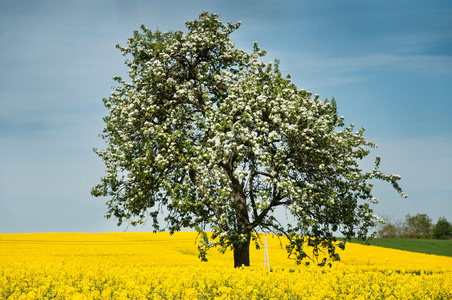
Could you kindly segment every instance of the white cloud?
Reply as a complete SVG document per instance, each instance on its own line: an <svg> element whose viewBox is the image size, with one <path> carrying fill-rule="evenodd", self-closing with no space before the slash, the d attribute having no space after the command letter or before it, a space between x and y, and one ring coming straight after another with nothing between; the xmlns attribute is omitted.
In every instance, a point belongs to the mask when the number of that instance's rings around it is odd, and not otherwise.
<svg viewBox="0 0 452 300"><path fill-rule="evenodd" d="M378 149L372 149L369 157L361 164L364 170L371 168L376 155L382 156L380 170L386 173L393 173L400 174L402 178L399 184L408 195L407 199L400 197L390 184L385 182L375 182L375 187L372 194L380 200L379 204L372 206L377 214L394 219L403 219L406 214L427 213L435 222L439 216L445 216L449 221L452 217L452 189L451 185L452 179L452 156L450 150L452 146L452 139L445 137L426 136L411 138L376 138L370 139L379 144Z"/></svg>
<svg viewBox="0 0 452 300"><path fill-rule="evenodd" d="M416 55L405 55L378 53L355 56L329 57L311 53L293 52L269 52L269 58L277 57L281 59L281 67L284 72L290 74L296 79L302 79L303 84L307 83L312 88L317 89L323 87L340 85L367 81L374 72L393 74L418 74L421 76L448 76L452 75L452 56Z"/></svg>
<svg viewBox="0 0 452 300"><path fill-rule="evenodd" d="M322 72L327 70L336 73L346 73L365 72L377 70L384 70L402 72L424 72L436 75L452 74L452 56L415 55L400 55L379 53L352 57L337 57L337 58L298 53L282 53L283 57L288 57L291 63L295 63L296 65L305 69L309 72L315 73Z"/></svg>
<svg viewBox="0 0 452 300"><path fill-rule="evenodd" d="M452 148L452 138L429 136L423 137L397 138L377 138L379 147L371 152L382 156L382 160L381 167L383 171L398 173L402 175L402 181L408 189L418 189L422 188L429 189L450 189L452 180L452 155L450 151Z"/></svg>
<svg viewBox="0 0 452 300"><path fill-rule="evenodd" d="M396 72L411 72L428 73L434 75L448 75L452 74L452 56L415 55L374 54L368 55L353 57L331 58L324 59L324 65L329 66L333 69L343 73L354 72L358 72L378 70L384 70Z"/></svg>

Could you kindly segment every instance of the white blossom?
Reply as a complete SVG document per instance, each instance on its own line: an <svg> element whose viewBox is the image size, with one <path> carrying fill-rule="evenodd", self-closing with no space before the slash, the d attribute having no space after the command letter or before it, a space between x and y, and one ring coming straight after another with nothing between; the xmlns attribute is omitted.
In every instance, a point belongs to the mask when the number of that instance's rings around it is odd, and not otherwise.
<svg viewBox="0 0 452 300"><path fill-rule="evenodd" d="M229 39L229 34L239 27L239 23L225 25L213 14L202 13L197 21L187 23L188 32L168 32L163 37L143 27L143 33L136 33L126 47L117 46L123 54L134 56L126 61L131 82L127 82L117 75L114 80L119 84L104 102L109 114L105 119L107 125L102 134L108 149L95 151L106 163L106 173L91 191L96 196L109 196L107 217L114 215L120 223L128 219L133 226L149 219L147 212L169 210L168 227L172 230L179 230L183 223L197 228L201 235L200 253L218 244L223 250L247 239L250 233L259 229L256 215L261 215L265 226L297 237L316 227L329 228L330 222L366 232L366 226L379 218L366 207L357 205L362 201L378 204L378 199L371 196L372 186L368 180L377 179L389 182L403 197L407 196L397 184L401 177L397 174L387 174L379 170L377 161L372 171L365 173L357 162L367 156L367 149L377 146L363 138L363 129L355 132L353 124L343 127L344 116L337 118L336 106L319 100L319 95L296 87L279 69L278 63L273 64L258 60L265 53L256 43L252 53L237 49ZM298 232L285 228L271 218L274 210L285 206L296 221L294 225ZM210 226L223 240L221 245L206 238L203 226ZM248 212L248 220L238 220L237 211L242 202L249 206L240 207ZM349 213L353 218L342 218Z"/></svg>

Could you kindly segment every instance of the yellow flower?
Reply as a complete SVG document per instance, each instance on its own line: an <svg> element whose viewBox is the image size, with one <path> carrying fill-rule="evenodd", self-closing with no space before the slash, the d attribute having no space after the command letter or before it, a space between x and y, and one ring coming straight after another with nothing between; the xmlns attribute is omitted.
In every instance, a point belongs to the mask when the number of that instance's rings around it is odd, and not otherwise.
<svg viewBox="0 0 452 300"><path fill-rule="evenodd" d="M263 264L263 250L251 250L251 268L234 269L231 251L223 255L215 251L208 254L209 262L201 263L197 257L195 241L196 233L184 232L171 236L166 233L117 233L95 234L64 233L40 234L0 234L0 299L166 299L195 299L199 298L216 299L320 299L410 299L414 298L425 299L452 298L452 258L353 244L348 244L345 251L341 253L341 261L328 268L298 266L286 257L285 249L281 249L278 238L267 235L272 272L268 273Z"/></svg>

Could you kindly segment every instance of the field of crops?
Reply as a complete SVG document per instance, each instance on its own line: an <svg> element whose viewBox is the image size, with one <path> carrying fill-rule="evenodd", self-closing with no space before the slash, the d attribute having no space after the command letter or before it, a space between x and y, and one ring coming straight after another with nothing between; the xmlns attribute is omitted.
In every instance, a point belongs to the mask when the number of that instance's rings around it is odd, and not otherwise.
<svg viewBox="0 0 452 300"><path fill-rule="evenodd" d="M431 254L446 256L452 257L452 240L425 239L407 238L375 238L370 241L370 245L376 246L395 249L404 250L415 252ZM352 239L352 242L363 244L363 242L356 239Z"/></svg>
<svg viewBox="0 0 452 300"><path fill-rule="evenodd" d="M221 254L212 249L206 263L201 263L197 257L196 233L184 232L171 235L164 233L114 233L92 234L69 233L19 234L0 234L0 299L452 299L452 258L348 243L345 250L340 252L342 260L331 268L297 266L292 260L288 260L277 238L268 235L271 273L264 268L264 250L251 250L251 268L233 269L232 253Z"/></svg>

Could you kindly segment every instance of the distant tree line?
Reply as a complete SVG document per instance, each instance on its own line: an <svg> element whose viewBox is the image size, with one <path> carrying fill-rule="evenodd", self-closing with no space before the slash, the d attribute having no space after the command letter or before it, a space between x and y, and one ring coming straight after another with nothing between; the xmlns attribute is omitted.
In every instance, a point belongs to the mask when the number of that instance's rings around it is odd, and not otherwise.
<svg viewBox="0 0 452 300"><path fill-rule="evenodd" d="M397 221L385 220L384 224L380 226L379 230L377 232L377 236L381 238L415 238L432 239L430 238L439 239L452 239L452 224L444 217L439 218L436 224L432 224L432 219L425 214L418 214L414 216L407 214L404 221L396 220Z"/></svg>

